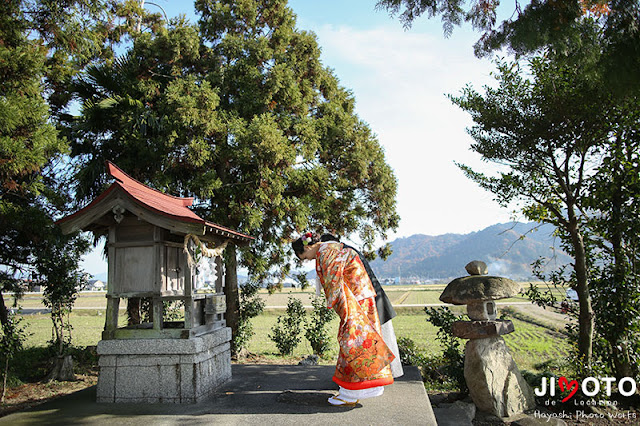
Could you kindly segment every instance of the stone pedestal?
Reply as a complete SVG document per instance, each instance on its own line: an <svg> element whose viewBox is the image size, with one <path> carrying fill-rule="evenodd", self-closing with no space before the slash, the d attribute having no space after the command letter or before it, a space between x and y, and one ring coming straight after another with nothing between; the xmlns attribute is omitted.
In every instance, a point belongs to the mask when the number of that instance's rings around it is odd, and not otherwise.
<svg viewBox="0 0 640 426"><path fill-rule="evenodd" d="M103 340L98 343L99 364L100 370L97 388L97 402L168 403L196 403L206 398L220 386L231 378L231 363L230 350L231 330L227 327L222 327L206 334L188 339L131 339Z"/></svg>
<svg viewBox="0 0 640 426"><path fill-rule="evenodd" d="M508 320L495 320L491 321L457 321L452 324L452 333L457 337L467 339L481 339L496 336L505 335L515 331L512 321Z"/></svg>
<svg viewBox="0 0 640 426"><path fill-rule="evenodd" d="M535 397L531 388L521 375L502 337L496 336L488 338L468 340L465 350L464 376L469 389L470 395L478 409L495 415L499 417L508 417L536 407Z"/></svg>

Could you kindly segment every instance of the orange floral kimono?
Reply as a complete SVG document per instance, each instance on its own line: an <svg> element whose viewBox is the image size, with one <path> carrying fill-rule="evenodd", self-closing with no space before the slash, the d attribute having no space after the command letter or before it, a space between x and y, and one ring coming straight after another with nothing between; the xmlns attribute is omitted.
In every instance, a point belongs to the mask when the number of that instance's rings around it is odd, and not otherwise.
<svg viewBox="0 0 640 426"><path fill-rule="evenodd" d="M375 302L375 291L360 258L354 250L343 247L342 243L328 242L320 246L316 259L316 270L327 300L327 307L334 309L341 319L338 334L338 340L340 349L333 381L346 389L357 390L392 384L393 378L389 364L395 357L382 339L379 320Z"/></svg>

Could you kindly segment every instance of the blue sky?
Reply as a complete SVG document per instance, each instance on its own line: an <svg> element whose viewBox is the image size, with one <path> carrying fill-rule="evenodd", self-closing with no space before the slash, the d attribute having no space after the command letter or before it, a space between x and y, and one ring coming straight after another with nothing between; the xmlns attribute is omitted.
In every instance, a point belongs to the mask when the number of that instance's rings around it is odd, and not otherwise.
<svg viewBox="0 0 640 426"><path fill-rule="evenodd" d="M459 162L490 173L492 168L470 150L471 138L465 131L472 123L469 115L455 106L447 99L446 94L457 95L467 83L478 89L493 82L490 74L495 68L489 59L477 59L473 54L473 43L480 37L467 26L455 28L451 38L444 37L440 20L421 18L407 31L397 19L389 17L388 12L375 10L376 0L290 0L289 5L297 16L297 28L314 32L322 49L322 63L333 70L342 85L354 92L357 113L374 131L385 151L387 161L393 169L398 180L397 208L401 218L397 233L389 233L389 240L416 234L438 235L448 233L465 233L477 231L493 224L510 220L512 211L501 208L492 200L492 196L467 179L454 163ZM154 0L171 17L182 13L195 22L191 1ZM87 257L84 266L89 273L98 274L106 271L106 264L96 252ZM148 4L150 11L156 7Z"/></svg>

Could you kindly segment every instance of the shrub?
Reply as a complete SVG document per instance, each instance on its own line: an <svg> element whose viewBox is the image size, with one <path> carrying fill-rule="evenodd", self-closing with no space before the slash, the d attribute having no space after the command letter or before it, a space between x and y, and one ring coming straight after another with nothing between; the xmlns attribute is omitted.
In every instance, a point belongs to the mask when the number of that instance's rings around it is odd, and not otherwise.
<svg viewBox="0 0 640 426"><path fill-rule="evenodd" d="M400 360L403 365L412 365L422 367L425 362L426 358L423 352L419 350L413 340L405 337L400 337L397 341L400 356Z"/></svg>
<svg viewBox="0 0 640 426"><path fill-rule="evenodd" d="M301 340L302 324L306 313L301 301L297 298L289 297L286 310L286 315L277 317L277 322L271 329L272 333L268 336L276 345L281 355L291 355Z"/></svg>
<svg viewBox="0 0 640 426"><path fill-rule="evenodd" d="M238 329L233 337L232 348L235 357L244 349L246 349L250 340L254 334L253 327L250 320L263 312L265 303L259 296L258 292L260 287L258 283L252 282L247 282L240 286L240 297L238 321Z"/></svg>
<svg viewBox="0 0 640 426"><path fill-rule="evenodd" d="M428 307L424 309L428 317L427 321L431 322L434 326L438 327L437 338L443 350L442 356L444 363L442 367L442 373L453 381L458 384L460 392L467 394L468 390L464 376L464 354L461 345L462 339L455 337L452 332L452 323L461 319L446 307L442 307L436 308Z"/></svg>
<svg viewBox="0 0 640 426"><path fill-rule="evenodd" d="M400 354L400 358L403 365L410 365L417 366L420 370L427 390L452 390L460 388L457 379L449 376L447 372L449 360L441 355L428 355L418 347L413 340L409 338L402 337L398 339L398 346Z"/></svg>
<svg viewBox="0 0 640 426"><path fill-rule="evenodd" d="M7 323L2 324L0 331L0 358L2 374L2 391L0 395L0 402L4 403L5 394L8 381L10 363L18 354L22 350L24 341L27 337L23 327L20 324L21 319L12 313L8 313Z"/></svg>
<svg viewBox="0 0 640 426"><path fill-rule="evenodd" d="M324 355L331 346L330 341L331 338L326 327L329 322L334 318L335 314L333 310L327 309L323 298L316 297L312 301L313 310L310 318L306 323L306 328L305 337L309 342L315 354L321 357Z"/></svg>

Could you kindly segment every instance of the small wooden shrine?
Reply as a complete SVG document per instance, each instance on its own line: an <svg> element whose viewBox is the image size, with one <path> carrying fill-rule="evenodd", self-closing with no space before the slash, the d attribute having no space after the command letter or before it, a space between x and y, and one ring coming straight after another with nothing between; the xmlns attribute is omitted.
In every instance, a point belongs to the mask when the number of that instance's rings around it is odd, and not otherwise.
<svg viewBox="0 0 640 426"><path fill-rule="evenodd" d="M66 234L80 230L107 236L108 276L107 305L105 327L98 349L101 366L98 387L98 402L196 402L230 377L230 330L225 325L224 268L221 256L227 244L246 245L253 241L252 237L202 219L189 209L194 199L174 197L155 190L133 179L112 163L107 162L107 172L116 180L111 186L84 208L58 221L59 225ZM147 300L151 306L147 321L119 328L118 321L121 299ZM184 319L179 321L165 321L164 306L171 301L180 301L184 307ZM157 383L166 382L152 390L147 389L149 383ZM183 374L175 373L184 368Z"/></svg>

